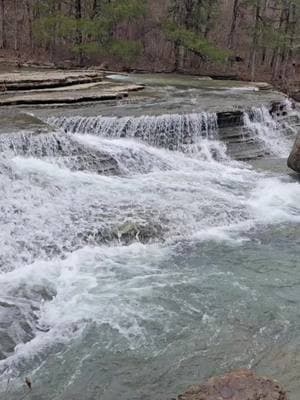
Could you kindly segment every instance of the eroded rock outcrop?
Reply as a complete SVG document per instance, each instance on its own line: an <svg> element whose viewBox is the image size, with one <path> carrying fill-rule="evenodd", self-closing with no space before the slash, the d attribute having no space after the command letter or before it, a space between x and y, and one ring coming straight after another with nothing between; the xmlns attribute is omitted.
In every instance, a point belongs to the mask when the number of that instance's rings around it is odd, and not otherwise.
<svg viewBox="0 0 300 400"><path fill-rule="evenodd" d="M300 173L300 134L298 134L298 135L295 142L287 162L289 168L290 168L299 173Z"/></svg>
<svg viewBox="0 0 300 400"><path fill-rule="evenodd" d="M253 372L249 370L239 370L220 377L214 377L210 379L203 385L192 386L183 394L178 397L178 400L248 400L287 400L288 398L286 393L279 383L277 381L263 377L259 377Z"/></svg>

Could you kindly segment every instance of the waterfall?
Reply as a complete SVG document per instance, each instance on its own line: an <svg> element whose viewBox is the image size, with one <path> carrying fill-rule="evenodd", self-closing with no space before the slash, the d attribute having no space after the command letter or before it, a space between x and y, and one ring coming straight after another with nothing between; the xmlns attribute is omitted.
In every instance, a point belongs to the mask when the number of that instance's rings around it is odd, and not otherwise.
<svg viewBox="0 0 300 400"><path fill-rule="evenodd" d="M46 388L40 376L48 381L50 370L55 384L62 376L59 369L68 356L67 349L76 355L97 345L101 351L123 353L150 349L149 353L164 354L167 336L179 337L177 328L188 326L188 332L197 332L199 325L209 341L217 331L210 323L206 314L211 314L213 323L220 321L220 341L223 335L224 298L238 290L245 296L252 296L252 289L245 291L243 278L237 284L228 273L229 268L237 269L241 262L245 263L241 269L243 277L249 265L255 264L261 245L250 250L250 258L237 256L235 264L231 262L233 253L238 252L244 242L252 245L252 237L262 235L261 228L299 222L299 185L259 171L232 159L227 153L228 136L233 142L240 140L240 131L244 128L255 141L273 131L283 140L286 132L277 130L277 124L263 108L245 114L245 126L228 127L218 130L216 115L207 113L117 118L113 117L74 117L50 118L49 122L60 129L50 133L18 132L0 135L1 218L0 293L0 393L5 393L10 378L12 391L29 376L36 372L33 381ZM77 363L72 358L60 390L76 376ZM241 304L239 295L234 303L228 296L226 315L232 315ZM265 334L278 330L271 319ZM226 335L232 337L232 323L230 319ZM96 358L106 363L106 358L98 353ZM245 305L245 322L249 319L248 309ZM219 295L218 304L214 305L215 295ZM196 341L193 336L190 341L193 346ZM256 303L249 297L248 304ZM162 338L161 347L156 337Z"/></svg>
<svg viewBox="0 0 300 400"><path fill-rule="evenodd" d="M300 123L300 117L298 113L292 110L292 107L288 101L285 106L285 110L283 113L276 115L272 115L267 107L263 106L252 108L247 112L244 113L244 126L243 133L245 137L255 143L267 154L274 156L287 157L290 151L292 140L296 133L295 124Z"/></svg>
<svg viewBox="0 0 300 400"><path fill-rule="evenodd" d="M96 135L107 138L137 138L153 146L166 148L172 150L181 150L183 146L193 145L198 142L199 138L213 139L217 138L217 114L203 112L183 115L177 114L166 114L158 116L124 117L105 117L101 116L95 117L80 117L82 116L73 117L49 118L48 122L58 128L62 128L65 132Z"/></svg>

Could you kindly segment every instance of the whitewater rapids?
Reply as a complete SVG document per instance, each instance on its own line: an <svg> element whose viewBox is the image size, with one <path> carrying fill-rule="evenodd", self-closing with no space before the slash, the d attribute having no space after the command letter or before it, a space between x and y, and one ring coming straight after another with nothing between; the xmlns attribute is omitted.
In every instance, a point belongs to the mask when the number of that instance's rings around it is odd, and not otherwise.
<svg viewBox="0 0 300 400"><path fill-rule="evenodd" d="M122 399L150 398L151 390L161 399L160 379L169 394L173 393L176 379L185 384L214 370L239 365L254 365L264 352L293 333L295 321L291 318L294 311L289 304L278 306L273 290L279 279L287 285L291 278L282 273L294 267L293 259L299 252L291 241L290 232L299 233L300 215L300 184L288 175L255 170L250 164L235 161L228 156L225 144L219 140L215 114L202 113L198 115L127 118L51 118L48 122L57 128L57 132L28 137L18 133L0 137L1 210L0 301L0 356L1 391L14 399L19 399L25 375L30 375L42 399L95 399L113 399L123 393ZM265 115L264 110L244 117L245 128L272 156L285 157L292 140ZM111 159L116 173L102 174L98 171L99 153L108 163ZM268 275L277 262L282 266L277 275ZM123 230L129 230L129 240L122 242ZM13 320L8 330L4 322ZM273 289L265 289L268 282ZM132 225L135 233L130 235Z"/></svg>

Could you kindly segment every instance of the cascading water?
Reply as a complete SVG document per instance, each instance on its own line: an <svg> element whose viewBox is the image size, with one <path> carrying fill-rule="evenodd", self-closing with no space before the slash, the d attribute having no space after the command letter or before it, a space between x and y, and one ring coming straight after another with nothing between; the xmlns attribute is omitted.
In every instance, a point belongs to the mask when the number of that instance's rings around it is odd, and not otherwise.
<svg viewBox="0 0 300 400"><path fill-rule="evenodd" d="M58 118L50 118L49 123L63 129L67 132L78 133L92 133L101 137L116 138L134 138L142 140L151 145L156 146L163 147L174 150L180 149L183 145L194 144L200 138L216 138L217 126L217 117L215 113L204 113L182 115L178 114L155 116L129 117L118 118L116 117L84 117Z"/></svg>
<svg viewBox="0 0 300 400"><path fill-rule="evenodd" d="M256 171L248 165L232 160L226 153L226 147L218 138L216 114L199 113L186 115L171 115L119 118L93 117L68 117L48 119L59 131L40 135L17 134L0 136L1 211L0 306L0 365L2 396L13 400L21 398L23 377L31 375L35 397L46 399L111 399L170 398L178 391L178 380L185 385L215 371L216 367L222 369L255 364L273 346L283 344L288 332L293 335L295 308L288 295L283 309L277 302L277 279L289 285L290 274L283 273L291 268L299 248L291 242L287 248L283 237L299 229L300 217L299 199L300 185L289 178ZM263 111L245 116L245 127L266 144L270 130L284 144L285 132ZM280 273L269 274L283 257Z"/></svg>
<svg viewBox="0 0 300 400"><path fill-rule="evenodd" d="M281 112L272 116L269 109L265 106L262 106L257 108L253 108L248 112L244 112L244 132L249 134L251 140L255 141L266 153L275 156L284 157L288 157L291 148L291 144L297 132L297 130L285 119ZM286 102L284 109L285 117L289 112L289 118L296 120L294 123L300 124L300 114L292 110L291 102Z"/></svg>

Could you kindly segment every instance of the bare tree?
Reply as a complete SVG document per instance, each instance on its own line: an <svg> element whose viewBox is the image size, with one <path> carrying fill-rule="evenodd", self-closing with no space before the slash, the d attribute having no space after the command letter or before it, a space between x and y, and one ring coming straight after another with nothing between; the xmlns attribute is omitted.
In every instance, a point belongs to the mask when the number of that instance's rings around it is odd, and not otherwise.
<svg viewBox="0 0 300 400"><path fill-rule="evenodd" d="M0 39L0 47L1 49L5 49L6 47L6 36L5 17L5 13L4 0L0 0Z"/></svg>
<svg viewBox="0 0 300 400"><path fill-rule="evenodd" d="M239 0L234 0L233 4L233 8L231 24L227 42L228 48L232 48L236 30L237 24L238 15L239 11Z"/></svg>
<svg viewBox="0 0 300 400"><path fill-rule="evenodd" d="M83 61L83 56L82 47L83 39L82 32L80 24L81 24L82 16L82 7L81 0L75 0L75 17L77 22L77 26L75 42L78 50L78 61L79 65L82 65Z"/></svg>

